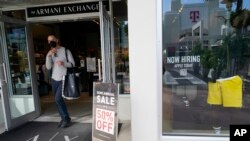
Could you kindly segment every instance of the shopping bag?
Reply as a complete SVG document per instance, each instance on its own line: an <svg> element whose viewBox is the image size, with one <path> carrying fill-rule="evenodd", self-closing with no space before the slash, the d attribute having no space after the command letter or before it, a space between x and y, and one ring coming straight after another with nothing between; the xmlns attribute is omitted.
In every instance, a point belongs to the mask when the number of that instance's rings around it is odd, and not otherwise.
<svg viewBox="0 0 250 141"><path fill-rule="evenodd" d="M62 97L68 100L72 100L77 99L80 97L80 92L79 79L79 75L76 71L76 68L74 67L72 68L68 68L67 70L67 74L63 77L62 84Z"/></svg>

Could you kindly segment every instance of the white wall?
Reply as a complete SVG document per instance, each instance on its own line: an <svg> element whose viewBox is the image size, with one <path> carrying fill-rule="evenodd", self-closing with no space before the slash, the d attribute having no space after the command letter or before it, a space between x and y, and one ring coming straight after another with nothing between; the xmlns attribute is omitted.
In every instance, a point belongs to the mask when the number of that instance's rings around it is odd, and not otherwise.
<svg viewBox="0 0 250 141"><path fill-rule="evenodd" d="M118 111L119 120L123 123L129 122L131 119L131 108L130 95L119 95L119 98Z"/></svg>
<svg viewBox="0 0 250 141"><path fill-rule="evenodd" d="M158 141L161 133L160 130L160 123L159 125L160 118L158 110L159 110L158 98L161 97L159 92L157 92L161 90L161 79L156 78L161 74L161 64L158 68L157 63L162 63L157 61L157 57L161 57L161 54L157 54L157 20L156 16L157 16L156 10L157 4L157 0L128 0L128 14L129 36L129 47L130 69L130 75L131 97L131 119L132 141Z"/></svg>

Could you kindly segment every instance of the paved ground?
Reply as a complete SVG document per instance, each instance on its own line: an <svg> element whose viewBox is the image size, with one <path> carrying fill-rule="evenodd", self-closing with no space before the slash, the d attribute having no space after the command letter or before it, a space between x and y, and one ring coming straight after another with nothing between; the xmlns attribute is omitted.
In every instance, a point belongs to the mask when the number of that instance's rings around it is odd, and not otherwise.
<svg viewBox="0 0 250 141"><path fill-rule="evenodd" d="M72 123L70 127L64 128L57 128L57 122L31 122L19 127L9 132L6 132L0 135L0 140L3 141L70 141L68 140L77 141L91 141L92 133L92 125L89 123Z"/></svg>

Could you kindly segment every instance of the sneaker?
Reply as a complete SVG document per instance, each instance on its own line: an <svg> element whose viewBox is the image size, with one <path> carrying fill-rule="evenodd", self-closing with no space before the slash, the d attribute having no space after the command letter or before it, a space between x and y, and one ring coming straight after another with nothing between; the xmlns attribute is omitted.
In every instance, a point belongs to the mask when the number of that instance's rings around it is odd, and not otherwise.
<svg viewBox="0 0 250 141"><path fill-rule="evenodd" d="M63 121L60 127L63 128L65 128L69 126L70 124L70 120L68 121Z"/></svg>
<svg viewBox="0 0 250 141"><path fill-rule="evenodd" d="M71 122L71 118L69 117L67 121L67 122Z"/></svg>

